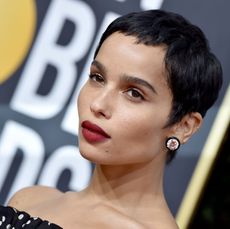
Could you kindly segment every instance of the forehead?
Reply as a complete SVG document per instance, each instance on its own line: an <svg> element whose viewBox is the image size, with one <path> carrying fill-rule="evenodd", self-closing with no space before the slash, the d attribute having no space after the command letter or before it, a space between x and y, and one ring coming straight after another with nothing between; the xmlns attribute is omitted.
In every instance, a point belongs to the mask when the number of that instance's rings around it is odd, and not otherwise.
<svg viewBox="0 0 230 229"><path fill-rule="evenodd" d="M164 74L165 68L164 59L165 55L165 51L164 47L160 46L148 46L144 44L137 43L137 39L133 36L127 36L123 34L116 32L108 37L103 43L96 57L96 59L100 58L109 63L109 62L113 61L113 65L126 65L126 69L133 68L137 69L139 67L146 70L150 70L158 71ZM127 64L128 63L131 65L127 66Z"/></svg>
<svg viewBox="0 0 230 229"><path fill-rule="evenodd" d="M138 43L136 37L132 36L127 36L121 33L116 32L111 35L103 42L95 59L101 62L111 74L121 74L134 75L149 81L151 83L167 86L165 64L165 56L166 50L164 46L148 46L144 44Z"/></svg>

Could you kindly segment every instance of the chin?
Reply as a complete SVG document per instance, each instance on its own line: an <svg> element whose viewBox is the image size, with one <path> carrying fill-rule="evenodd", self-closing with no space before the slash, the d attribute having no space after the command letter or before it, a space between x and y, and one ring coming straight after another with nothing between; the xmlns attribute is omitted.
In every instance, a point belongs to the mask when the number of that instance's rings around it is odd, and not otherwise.
<svg viewBox="0 0 230 229"><path fill-rule="evenodd" d="M86 149L82 147L83 148L79 148L79 151L82 157L83 157L87 160L95 164L108 165L116 165L118 164L114 162L111 157L109 157L106 155L94 149L95 150L91 149Z"/></svg>
<svg viewBox="0 0 230 229"><path fill-rule="evenodd" d="M101 153L97 152L99 151L95 149L90 148L92 147L87 146L86 147L84 143L80 144L79 145L79 151L82 157L89 161L93 163L100 163L99 157L100 159L101 157Z"/></svg>
<svg viewBox="0 0 230 229"><path fill-rule="evenodd" d="M83 157L87 160L88 160L93 163L100 164L110 164L111 159L112 159L108 153L106 153L104 147L100 147L99 145L95 145L91 144L84 140L84 138L80 138L82 137L80 135L79 142L79 151L82 157Z"/></svg>

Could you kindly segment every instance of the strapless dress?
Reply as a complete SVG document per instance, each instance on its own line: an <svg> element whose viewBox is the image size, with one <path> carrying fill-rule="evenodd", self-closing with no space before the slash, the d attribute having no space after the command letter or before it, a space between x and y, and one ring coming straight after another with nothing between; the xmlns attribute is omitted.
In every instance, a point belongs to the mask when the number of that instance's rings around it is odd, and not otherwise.
<svg viewBox="0 0 230 229"><path fill-rule="evenodd" d="M28 229L63 229L63 228L57 225L46 220L42 220L41 218L37 217L33 217L31 216L27 213L23 211L20 211L12 207L6 206L8 207L2 206L0 204L0 229L19 229L23 228Z"/></svg>

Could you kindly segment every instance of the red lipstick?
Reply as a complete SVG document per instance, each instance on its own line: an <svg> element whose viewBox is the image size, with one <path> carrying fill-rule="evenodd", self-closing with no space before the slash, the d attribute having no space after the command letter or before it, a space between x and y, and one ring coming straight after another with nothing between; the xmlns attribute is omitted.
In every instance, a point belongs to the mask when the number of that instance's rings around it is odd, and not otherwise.
<svg viewBox="0 0 230 229"><path fill-rule="evenodd" d="M111 137L102 129L102 128L95 124L90 122L91 121L83 121L81 125L82 127L82 133L84 137L88 142L93 143L105 141L107 139Z"/></svg>

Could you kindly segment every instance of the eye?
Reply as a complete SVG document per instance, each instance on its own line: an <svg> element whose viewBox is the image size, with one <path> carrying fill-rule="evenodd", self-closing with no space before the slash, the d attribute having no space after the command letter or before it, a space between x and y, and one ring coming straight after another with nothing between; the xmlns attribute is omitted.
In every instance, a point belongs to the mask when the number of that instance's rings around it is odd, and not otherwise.
<svg viewBox="0 0 230 229"><path fill-rule="evenodd" d="M131 88L126 91L126 92L130 98L136 101L144 100L144 97L137 89Z"/></svg>
<svg viewBox="0 0 230 229"><path fill-rule="evenodd" d="M101 84L102 83L104 83L104 79L103 76L98 73L91 73L90 72L89 77L91 80Z"/></svg>

